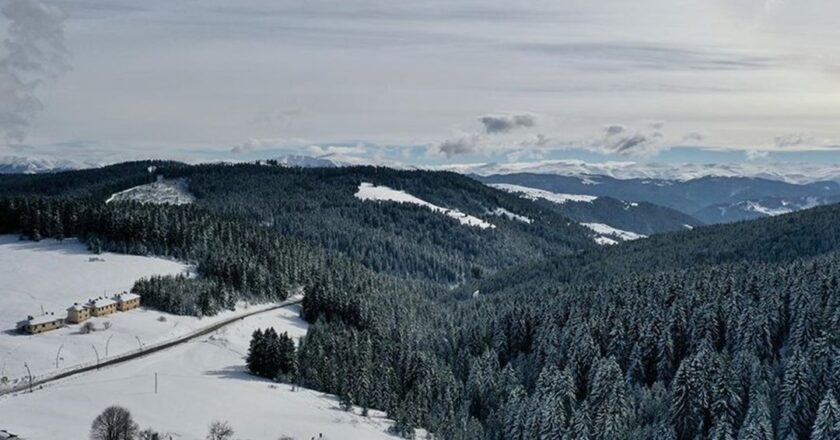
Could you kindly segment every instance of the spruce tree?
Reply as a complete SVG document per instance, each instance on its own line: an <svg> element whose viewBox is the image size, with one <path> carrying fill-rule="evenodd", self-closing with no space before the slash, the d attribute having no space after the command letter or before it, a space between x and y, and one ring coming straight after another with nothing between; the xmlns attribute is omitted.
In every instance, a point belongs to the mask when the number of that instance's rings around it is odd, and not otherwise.
<svg viewBox="0 0 840 440"><path fill-rule="evenodd" d="M827 440L840 439L840 407L834 396L832 391L828 391L819 406L811 435L811 440Z"/></svg>

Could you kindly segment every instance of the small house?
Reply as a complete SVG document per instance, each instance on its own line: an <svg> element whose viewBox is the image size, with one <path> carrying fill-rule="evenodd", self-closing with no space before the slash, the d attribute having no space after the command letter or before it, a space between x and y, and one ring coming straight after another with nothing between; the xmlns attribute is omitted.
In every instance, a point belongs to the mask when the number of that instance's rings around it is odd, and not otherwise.
<svg viewBox="0 0 840 440"><path fill-rule="evenodd" d="M59 328L64 325L65 317L57 316L53 313L50 313L34 317L29 315L26 320L19 322L17 326L19 331L26 333L33 334L41 333Z"/></svg>
<svg viewBox="0 0 840 440"><path fill-rule="evenodd" d="M90 314L95 317L99 317L111 314L117 312L117 302L111 299L100 297L93 299L89 300L85 307L90 308Z"/></svg>
<svg viewBox="0 0 840 440"><path fill-rule="evenodd" d="M118 310L123 311L131 310L140 306L140 295L124 292L117 295L113 298L117 303Z"/></svg>
<svg viewBox="0 0 840 440"><path fill-rule="evenodd" d="M70 323L78 324L90 318L91 314L91 310L90 308L78 303L74 303L74 305L67 309L68 314L68 318L67 318Z"/></svg>

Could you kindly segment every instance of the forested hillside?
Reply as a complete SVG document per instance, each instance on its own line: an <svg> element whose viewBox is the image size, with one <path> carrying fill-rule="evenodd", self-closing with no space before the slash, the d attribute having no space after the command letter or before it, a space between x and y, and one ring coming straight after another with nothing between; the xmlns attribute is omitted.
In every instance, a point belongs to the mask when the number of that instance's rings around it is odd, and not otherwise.
<svg viewBox="0 0 840 440"><path fill-rule="evenodd" d="M562 204L554 204L548 205L560 214L580 223L603 223L615 228L649 236L654 234L684 230L703 225L703 223L693 217L675 210L646 202L628 202L608 197L599 197L589 202L570 201Z"/></svg>
<svg viewBox="0 0 840 440"><path fill-rule="evenodd" d="M0 179L0 232L18 231L28 237L79 235L92 246L126 252L165 255L197 263L200 278L158 278L136 284L151 306L180 313L213 313L237 299L277 300L300 286L305 294L303 315L312 326L295 353L295 362L275 372L261 363L260 373L339 395L343 404L382 409L398 422L394 432L408 435L418 426L445 440L558 439L787 439L835 440L840 432L840 374L840 206L829 206L747 223L699 228L599 249L572 224L534 204L456 175L366 168L310 171L262 166L170 166L167 176L188 178L197 203L184 206L141 205L133 202L103 204L107 192L154 179L144 164L124 165L120 172L74 175L75 183L52 189L60 175ZM435 204L458 209L497 224L495 229L473 228L419 206L361 201L353 193L363 181L400 189ZM401 256L425 264L392 270L377 263ZM530 223L487 213L497 207L536 220ZM446 263L479 270L467 275L438 268ZM454 291L446 289L462 276L469 282ZM464 240L466 244L452 244L447 253L440 250L448 240ZM366 249L366 254L355 254L342 247ZM412 242L389 250L388 243ZM357 234L365 243L350 240Z"/></svg>
<svg viewBox="0 0 840 440"><path fill-rule="evenodd" d="M328 249L337 251L377 271L397 276L455 283L478 277L505 267L550 256L567 254L594 247L590 232L549 209L500 191L489 188L469 178L453 173L418 171L403 171L371 167L306 169L271 166L239 165L235 166L200 166L189 169L190 189L198 199L198 205L222 214L244 217L269 226L281 234L300 238ZM481 218L495 226L490 230L463 226L449 218L419 206L403 203L362 201L353 196L363 181L404 191L425 201ZM529 223L490 213L500 209L533 220Z"/></svg>
<svg viewBox="0 0 840 440"><path fill-rule="evenodd" d="M494 286L502 293L494 295L466 295L462 301L443 301L430 325L403 319L430 305L407 298L400 304L387 303L377 295L355 300L371 319L357 324L333 315L328 322L318 321L300 354L301 373L306 381L367 403L377 401L377 393L357 384L358 372L377 371L371 381L391 383L395 396L380 401L405 425L430 427L445 438L488 439L675 439L718 438L745 439L834 439L840 430L835 394L840 386L840 290L840 259L835 225L840 208L830 207L754 223L664 235L648 241L616 246L588 258L560 259L507 281L516 271L497 275ZM350 367L334 377L322 358L333 352ZM316 290L306 312L330 301ZM643 263L657 251L663 254L650 265ZM789 240L805 240L801 246L790 246ZM614 273L605 279L600 276L609 269ZM689 259L700 256L697 266Z"/></svg>
<svg viewBox="0 0 840 440"><path fill-rule="evenodd" d="M94 204L109 198L111 194L153 181L157 175L188 178L189 190L197 197L195 206L225 218L240 219L257 226L271 228L282 236L299 238L318 247L345 255L380 273L415 279L424 279L453 284L482 277L497 270L546 257L573 253L595 247L591 232L546 207L488 187L458 174L441 172L405 171L368 167L325 169L306 169L254 164L189 166L170 162L137 162L90 170L33 176L0 176L0 194L59 198L88 199ZM402 190L431 203L482 218L495 227L487 230L460 225L451 218L418 206L404 203L363 201L353 196L363 181ZM506 215L498 215L499 210L531 221L527 223ZM125 204L123 210L143 209Z"/></svg>

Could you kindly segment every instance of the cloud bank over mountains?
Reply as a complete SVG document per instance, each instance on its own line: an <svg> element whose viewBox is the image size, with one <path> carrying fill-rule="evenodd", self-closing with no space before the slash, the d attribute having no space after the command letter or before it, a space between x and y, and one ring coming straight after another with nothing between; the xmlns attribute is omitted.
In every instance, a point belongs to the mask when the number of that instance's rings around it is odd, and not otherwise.
<svg viewBox="0 0 840 440"><path fill-rule="evenodd" d="M153 0L5 0L0 21L0 154L12 154L24 142L28 153L94 159L161 157L188 160L199 158L243 158L284 149L307 155L314 147L365 145L365 156L372 159L401 148L401 161L418 164L465 160L540 160L568 150L582 150L612 159L653 160L682 146L740 150L742 157L760 161L773 151L833 150L840 142L840 45L840 29L836 25L840 3L828 0L605 0L533 1L469 0L414 2L265 0L181 2ZM73 53L73 71L66 71L69 50Z"/></svg>

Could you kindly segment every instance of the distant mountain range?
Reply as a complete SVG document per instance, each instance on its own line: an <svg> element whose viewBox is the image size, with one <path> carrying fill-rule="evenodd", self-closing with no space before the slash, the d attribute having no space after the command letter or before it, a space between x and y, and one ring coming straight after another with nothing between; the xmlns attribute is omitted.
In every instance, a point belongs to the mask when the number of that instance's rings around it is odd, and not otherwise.
<svg viewBox="0 0 840 440"><path fill-rule="evenodd" d="M546 160L541 161L514 163L460 164L439 166L430 168L454 171L462 173L485 176L503 174L517 174L526 173L583 177L588 176L606 176L621 180L638 179L686 181L709 177L748 177L802 184L824 181L840 181L840 165L831 164L827 165L807 163L776 163L688 164L639 163L630 161L620 162L586 162L579 160Z"/></svg>
<svg viewBox="0 0 840 440"><path fill-rule="evenodd" d="M840 201L840 183L829 181L799 184L761 178L739 177L704 177L685 181L657 179L618 179L606 176L567 176L527 173L482 176L474 175L476 179L489 184L512 184L559 193L608 197L629 202L646 202L679 211L707 224L720 223L767 217Z"/></svg>
<svg viewBox="0 0 840 440"><path fill-rule="evenodd" d="M619 200L612 197L557 193L536 189L531 187L491 182L490 186L542 203L564 216L582 224L589 224L593 223L604 224L617 229L645 235L689 229L703 225L701 221L689 215L674 209L647 202L636 202Z"/></svg>
<svg viewBox="0 0 840 440"><path fill-rule="evenodd" d="M75 170L100 166L97 164L86 163L67 160L60 160L44 158L9 156L0 158L0 174L37 174L42 173Z"/></svg>

